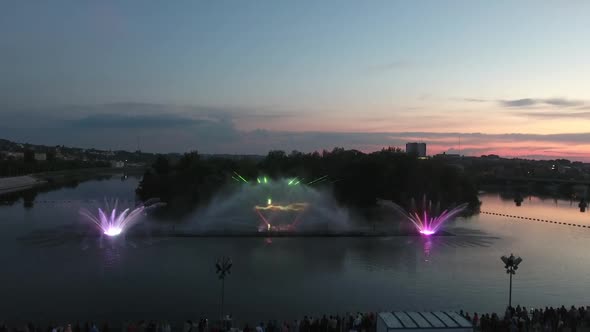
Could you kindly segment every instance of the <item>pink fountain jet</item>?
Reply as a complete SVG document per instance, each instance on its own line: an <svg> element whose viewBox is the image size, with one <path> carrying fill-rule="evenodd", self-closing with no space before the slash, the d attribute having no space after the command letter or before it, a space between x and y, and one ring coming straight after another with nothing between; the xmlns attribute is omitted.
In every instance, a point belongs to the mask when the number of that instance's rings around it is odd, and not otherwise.
<svg viewBox="0 0 590 332"><path fill-rule="evenodd" d="M109 202L105 200L105 208L97 208L97 214L92 213L86 209L81 209L80 214L82 215L98 227L103 234L110 237L114 237L118 236L128 229L135 225L140 220L147 208L155 205L148 206L147 203L140 205L133 209L127 208L118 211L118 200L116 200Z"/></svg>
<svg viewBox="0 0 590 332"><path fill-rule="evenodd" d="M467 206L467 204L462 204L450 210L446 209L439 213L439 207L438 203L434 208L431 201L428 201L424 198L421 210L420 209L415 208L409 212L395 204L395 208L407 219L412 222L416 229L421 235L428 236L436 234L441 228L444 223L452 219L462 212Z"/></svg>

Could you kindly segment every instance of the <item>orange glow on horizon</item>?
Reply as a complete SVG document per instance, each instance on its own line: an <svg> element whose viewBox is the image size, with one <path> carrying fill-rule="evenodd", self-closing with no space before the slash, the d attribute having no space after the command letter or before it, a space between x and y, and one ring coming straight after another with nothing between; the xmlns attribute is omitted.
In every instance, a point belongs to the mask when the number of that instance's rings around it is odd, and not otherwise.
<svg viewBox="0 0 590 332"><path fill-rule="evenodd" d="M236 124L239 129L246 132L258 129L295 135L308 133L333 134L336 139L317 142L316 150L330 149L336 145L368 152L379 150L388 146L395 146L403 149L406 142L418 141L427 142L429 155L445 152L450 153L457 153L461 144L462 154L474 156L489 154L496 154L503 157L519 157L533 159L569 158L573 160L590 161L590 136L587 144L578 136L590 131L590 119L580 118L549 118L522 115L532 110L521 110L499 109L495 107L481 107L471 104L472 110L460 105L445 104L441 103L417 107L413 110L409 107L394 107L389 110L384 106L377 109L360 109L322 110L315 112L304 112L297 116L276 117L254 122L244 121ZM564 134L579 135L574 139L550 136ZM536 109L541 113L546 111ZM382 143L379 135L383 136Z"/></svg>

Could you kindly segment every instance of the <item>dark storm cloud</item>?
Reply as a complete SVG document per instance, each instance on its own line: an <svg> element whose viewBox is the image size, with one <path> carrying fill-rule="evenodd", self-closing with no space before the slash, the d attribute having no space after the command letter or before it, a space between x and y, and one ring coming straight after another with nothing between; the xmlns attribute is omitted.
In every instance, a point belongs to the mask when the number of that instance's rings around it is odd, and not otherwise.
<svg viewBox="0 0 590 332"><path fill-rule="evenodd" d="M550 105L556 106L567 107L580 106L584 104L584 102L579 100L570 100L562 98L553 98L549 99L544 99L543 102Z"/></svg>
<svg viewBox="0 0 590 332"><path fill-rule="evenodd" d="M538 103L537 100L529 98L523 98L525 99L506 100L502 100L501 99L500 104L505 107L527 107L535 105Z"/></svg>
<svg viewBox="0 0 590 332"><path fill-rule="evenodd" d="M0 131L3 137L19 141L53 145L62 145L133 150L137 148L137 141L141 141L142 148L147 151L170 152L180 152L209 147L214 148L221 144L230 144L239 140L240 133L236 130L229 110L206 107L180 106L160 104L140 103L117 103L113 104L60 106L62 107L20 109L7 112L0 112Z"/></svg>
<svg viewBox="0 0 590 332"><path fill-rule="evenodd" d="M577 118L590 119L590 112L567 112L561 111L563 112L522 112L516 113L517 115L538 118L544 118L548 119L557 118Z"/></svg>
<svg viewBox="0 0 590 332"><path fill-rule="evenodd" d="M561 108L566 108L584 105L584 102L580 100L576 100L561 98L547 98L543 99L527 98L521 98L523 99L505 100L500 100L499 102L501 106L509 108L523 108L537 106L551 106Z"/></svg>
<svg viewBox="0 0 590 332"><path fill-rule="evenodd" d="M461 98L457 100L473 103L497 102L500 106L513 109L516 108L531 108L544 107L542 106L553 108L565 108L588 109L584 100L580 100L563 98L523 98L517 99L495 100L497 101L477 98Z"/></svg>
<svg viewBox="0 0 590 332"><path fill-rule="evenodd" d="M52 109L52 113L75 117L82 115L88 116L88 126L95 122L99 125L137 126L131 122L135 120L144 122L148 126L188 126L201 120L230 121L243 118L264 120L269 119L298 116L295 112L276 111L269 107L260 109L236 107L220 107L197 105L181 105L152 103L123 102L119 103L110 103L95 105L80 105L56 107ZM83 126L87 124L82 121Z"/></svg>
<svg viewBox="0 0 590 332"><path fill-rule="evenodd" d="M231 114L232 119L243 119L258 120L262 121L283 118L289 118L294 117L301 116L301 113L296 112L284 111L274 111L270 110L270 111L264 110L266 111L245 111L237 113L237 112Z"/></svg>
<svg viewBox="0 0 590 332"><path fill-rule="evenodd" d="M548 134L526 134L514 133L496 134L474 133L439 133L417 132L402 133L403 134L416 137L423 137L431 139L439 139L453 137L457 138L461 137L464 143L469 143L469 140L473 140L477 142L483 142L492 140L496 141L513 142L533 141L559 143L585 143L589 141L590 137L590 132L584 133L570 133Z"/></svg>
<svg viewBox="0 0 590 332"><path fill-rule="evenodd" d="M85 117L81 119L70 121L69 123L72 127L81 128L137 128L153 129L158 128L168 128L189 127L198 125L203 123L206 120L199 120L176 116L160 115L138 115L132 116L112 114L100 114Z"/></svg>
<svg viewBox="0 0 590 332"><path fill-rule="evenodd" d="M517 116L541 119L576 118L586 119L590 118L590 112L587 112L590 108L583 100L560 98L520 98L522 99L504 100L500 100L496 101L500 106L514 110L510 113ZM461 100L468 102L474 103L495 102L492 100L481 99L475 98L462 98ZM549 109L554 111L545 111Z"/></svg>
<svg viewBox="0 0 590 332"><path fill-rule="evenodd" d="M471 102L476 103L482 103L487 102L489 101L485 99L473 98L462 98L463 101Z"/></svg>
<svg viewBox="0 0 590 332"><path fill-rule="evenodd" d="M203 119L214 119L218 120L231 118L231 113L242 111L241 109L234 109L218 107L167 104L155 103L123 102L118 103L110 103L94 105L77 105L61 107L56 107L54 112L63 112L70 115L74 114L83 114L87 116L106 115L117 115L121 117L128 116L167 118L172 118L169 122L171 125L175 120L182 119L188 120Z"/></svg>

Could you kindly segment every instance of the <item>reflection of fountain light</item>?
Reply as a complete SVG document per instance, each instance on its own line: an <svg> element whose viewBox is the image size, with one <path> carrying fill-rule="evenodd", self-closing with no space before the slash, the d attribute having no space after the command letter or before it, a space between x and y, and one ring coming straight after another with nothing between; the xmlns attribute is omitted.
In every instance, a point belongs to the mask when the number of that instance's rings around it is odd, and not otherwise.
<svg viewBox="0 0 590 332"><path fill-rule="evenodd" d="M122 257L121 246L111 245L104 248L103 253L102 262L103 272L107 272L106 270L116 269L118 267L122 265Z"/></svg>
<svg viewBox="0 0 590 332"><path fill-rule="evenodd" d="M435 231L428 229L422 229L424 230L419 230L419 233L425 235L425 236L429 236L435 234Z"/></svg>
<svg viewBox="0 0 590 332"><path fill-rule="evenodd" d="M425 241L424 244L423 251L424 249L425 262L429 262L430 258L430 253L433 245L432 240L429 236Z"/></svg>
<svg viewBox="0 0 590 332"><path fill-rule="evenodd" d="M122 230L121 228L115 227L109 227L108 229L104 231L104 234L108 236L116 236L121 234Z"/></svg>

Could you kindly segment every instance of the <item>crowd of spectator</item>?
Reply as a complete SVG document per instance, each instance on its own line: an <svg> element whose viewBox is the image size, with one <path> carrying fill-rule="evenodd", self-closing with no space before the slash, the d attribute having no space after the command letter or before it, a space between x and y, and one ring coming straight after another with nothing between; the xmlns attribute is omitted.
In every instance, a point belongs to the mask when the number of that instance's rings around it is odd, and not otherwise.
<svg viewBox="0 0 590 332"><path fill-rule="evenodd" d="M91 322L70 324L60 324L52 323L47 326L40 326L29 323L22 326L9 327L0 321L0 332L170 332L174 331L185 332L223 332L227 331L236 332L343 332L347 331L366 332L376 332L377 315L373 313L360 313L340 315L306 316L299 320L287 321L270 320L253 325L247 324L237 327L231 315L227 315L220 324L211 324L208 319L188 320L174 330L168 321L152 321L126 322L115 327L105 323L99 325ZM577 332L582 329L590 329L590 306L585 306L578 307L572 306L568 309L564 306L557 308L550 307L540 308L517 307L508 307L503 314L491 313L466 312L462 310L458 313L472 323L475 330L483 332Z"/></svg>
<svg viewBox="0 0 590 332"><path fill-rule="evenodd" d="M572 306L568 309L564 306L557 308L550 307L540 308L529 308L518 306L516 307L508 307L502 315L495 313L491 313L479 314L475 312L471 315L467 312L460 311L460 314L472 323L475 329L485 332L564 332L566 331L576 332L580 329L590 327L590 306L582 306L578 307Z"/></svg>
<svg viewBox="0 0 590 332"><path fill-rule="evenodd" d="M280 323L276 321L270 321L266 324L260 322L253 330L248 324L244 327L243 332L338 332L347 331L372 332L376 331L376 313L359 313L353 314L350 313L342 316L334 315L317 317L307 316L300 320L296 320L292 322L284 321Z"/></svg>
<svg viewBox="0 0 590 332"><path fill-rule="evenodd" d="M283 321L271 320L252 325L246 324L240 327L236 326L231 315L227 315L220 324L211 324L208 319L188 320L178 327L173 329L170 323L162 321L150 321L128 322L113 327L107 323L99 324L93 322L69 324L62 324L52 323L47 326L41 326L30 323L19 326L9 327L0 321L0 332L120 332L170 332L174 331L191 332L222 332L226 331L239 332L341 332L346 331L375 332L376 322L376 313L357 313L341 315L306 316L299 320L289 321Z"/></svg>
<svg viewBox="0 0 590 332"><path fill-rule="evenodd" d="M78 323L72 324L68 323L64 324L52 323L46 326L36 325L30 322L26 324L10 328L5 324L0 322L0 332L171 332L172 330L171 325L167 322L145 321L143 320L138 322L126 322L122 325L112 326L107 323L99 324L92 322L87 322L83 324Z"/></svg>

